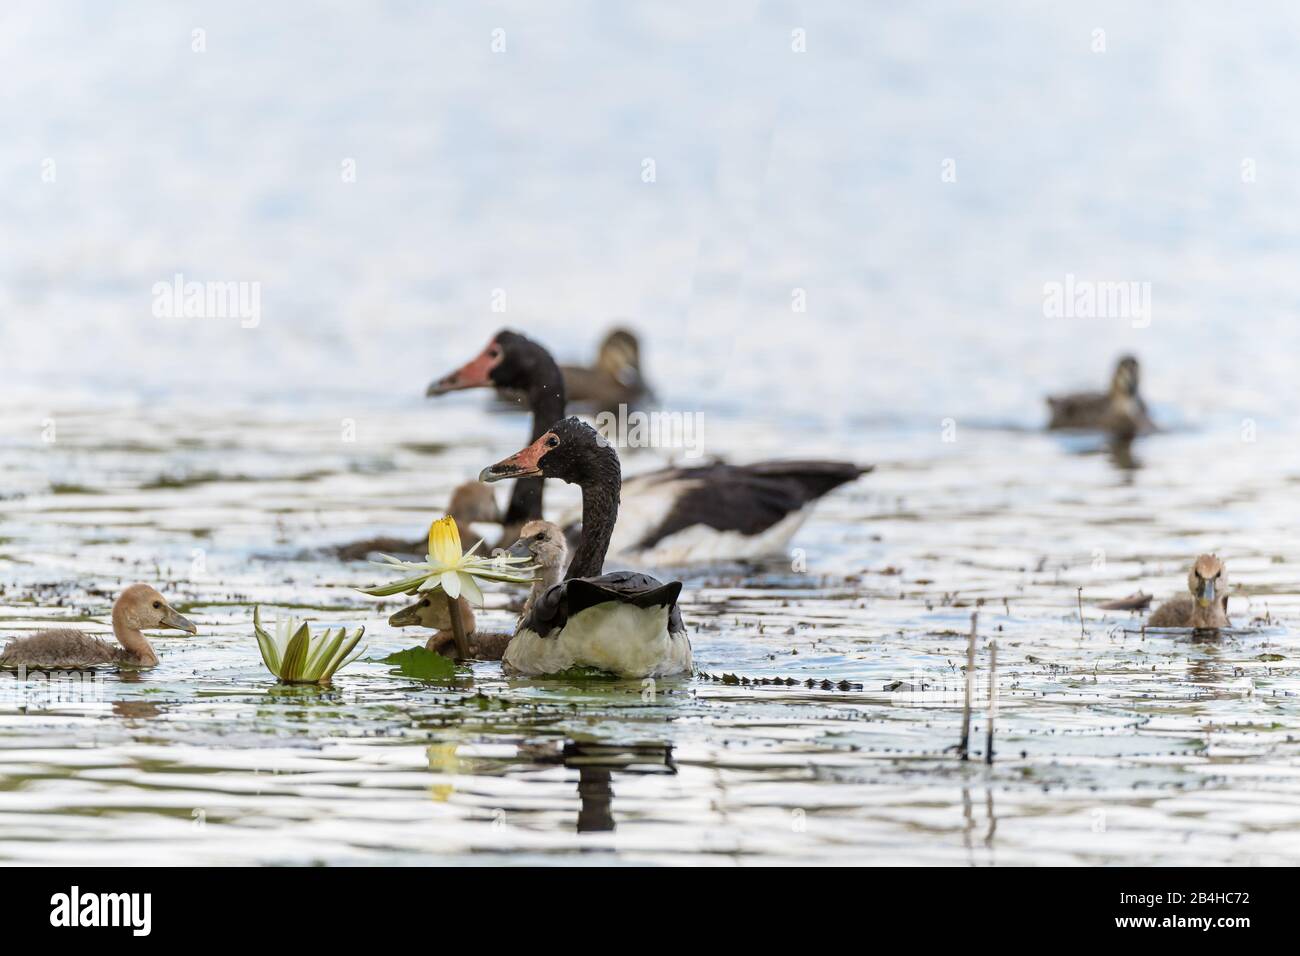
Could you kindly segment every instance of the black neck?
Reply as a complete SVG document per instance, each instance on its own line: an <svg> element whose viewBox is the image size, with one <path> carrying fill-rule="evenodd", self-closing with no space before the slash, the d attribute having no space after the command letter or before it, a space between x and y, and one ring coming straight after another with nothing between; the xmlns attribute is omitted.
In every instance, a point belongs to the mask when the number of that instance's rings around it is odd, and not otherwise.
<svg viewBox="0 0 1300 956"><path fill-rule="evenodd" d="M602 448L593 463L592 473L581 482L583 503L582 514L582 535L565 576L565 580L580 577L593 577L602 574L604 562L617 517L620 499L621 471L616 453L610 448Z"/></svg>
<svg viewBox="0 0 1300 956"><path fill-rule="evenodd" d="M541 353L534 364L534 369L526 388L527 401L533 417L530 443L542 436L550 426L564 417L566 401L562 375L551 356L540 347L536 350ZM520 478L515 483L504 520L506 526L543 518L543 478Z"/></svg>

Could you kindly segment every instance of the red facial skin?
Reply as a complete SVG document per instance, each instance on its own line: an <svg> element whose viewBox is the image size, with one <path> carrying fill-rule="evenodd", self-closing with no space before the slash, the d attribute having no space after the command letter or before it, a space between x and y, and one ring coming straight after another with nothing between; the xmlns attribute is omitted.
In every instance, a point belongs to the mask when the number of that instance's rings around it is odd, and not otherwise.
<svg viewBox="0 0 1300 956"><path fill-rule="evenodd" d="M480 354L459 369L436 381L427 388L426 395L431 396L441 395L453 391L479 387L489 387L493 385L490 376L491 371L502 361L504 354L494 337Z"/></svg>
<svg viewBox="0 0 1300 956"><path fill-rule="evenodd" d="M480 475L480 480L488 482L510 478L542 475L538 461L554 447L548 442L553 441L558 442L558 437L552 432L547 432L526 448L486 469Z"/></svg>

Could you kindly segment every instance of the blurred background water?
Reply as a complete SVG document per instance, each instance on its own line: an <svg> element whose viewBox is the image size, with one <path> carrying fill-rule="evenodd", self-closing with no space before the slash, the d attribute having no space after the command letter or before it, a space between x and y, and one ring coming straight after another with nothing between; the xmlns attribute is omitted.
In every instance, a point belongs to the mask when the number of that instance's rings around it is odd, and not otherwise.
<svg viewBox="0 0 1300 956"><path fill-rule="evenodd" d="M668 402L779 422L792 415L930 424L942 417L1038 424L1044 388L1102 382L1119 351L1145 359L1149 394L1193 419L1272 418L1291 398L1300 283L1293 265L1300 143L1288 120L1298 67L1291 46L1300 11L1282 2L1242 12L1207 3L938 3L921 12L890 4L494 4L18 3L0 11L5 83L0 298L6 389L47 403L56 397L300 401L322 392L378 402L416 401L428 377L506 323L535 333L565 357L583 357L615 317L644 330L647 362ZM153 318L151 287L179 272L192 280L261 282L262 324ZM1152 283L1152 324L1136 330L1127 319L1045 319L1042 284L1065 277ZM791 313L793 289L806 290L807 313ZM493 289L506 291L506 313L492 312ZM806 53L792 52L793 30L805 30ZM655 160L655 182L642 182L643 159ZM1243 184L1242 161L1255 162L1256 181ZM940 179L946 159L955 161L956 182ZM201 28L207 51L191 50Z"/></svg>
<svg viewBox="0 0 1300 956"><path fill-rule="evenodd" d="M0 8L0 212L0 550L6 635L58 620L99 625L121 581L158 580L202 625L197 641L162 641L163 666L138 682L110 676L105 699L30 713L0 705L0 860L251 862L443 859L473 853L547 856L591 848L574 834L574 785L603 789L556 756L562 744L640 746L622 827L603 847L637 861L1255 862L1294 858L1299 679L1285 626L1296 613L1294 362L1300 282L1295 265L1300 139L1292 128L1297 8L1280 2L1237 10L1212 3L683 4L12 3ZM796 541L811 567L688 572L686 608L704 671L860 682L846 693L691 683L644 709L637 690L517 685L480 666L474 688L432 692L360 663L323 699L277 694L255 659L246 603L302 604L325 620L367 623L380 652L414 642L383 624L387 610L349 590L374 574L303 550L379 532L412 535L441 507L451 486L522 444L524 421L486 412L482 394L424 400L424 385L474 354L504 324L537 336L565 360L585 360L615 320L641 332L645 372L666 408L704 413L707 455L827 455L880 463L879 471L827 501ZM949 699L903 708L882 687L952 673L977 599L989 634L1005 634L1007 764L989 773L951 760L958 716ZM1141 621L1091 611L1081 634L1077 600L1176 590L1199 549L1228 555L1242 632L1216 645L1133 636ZM1117 354L1141 358L1145 392L1166 432L1138 445L1139 469L1115 469L1094 443L1040 436L1044 392L1105 385ZM260 283L261 320L155 318L152 287L180 273L188 280ZM1045 316L1044 283L1150 282L1151 321ZM479 691L513 714L485 719ZM673 453L627 454L634 471ZM509 626L500 594L487 617Z"/></svg>

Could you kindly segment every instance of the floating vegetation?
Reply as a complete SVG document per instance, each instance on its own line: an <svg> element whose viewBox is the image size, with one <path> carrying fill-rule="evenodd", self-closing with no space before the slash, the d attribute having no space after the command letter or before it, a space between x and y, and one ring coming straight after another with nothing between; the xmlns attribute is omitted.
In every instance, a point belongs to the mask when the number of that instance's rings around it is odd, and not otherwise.
<svg viewBox="0 0 1300 956"><path fill-rule="evenodd" d="M362 650L352 654L364 633L364 626L350 634L344 626L334 633L327 627L321 632L312 635L309 625L290 616L276 622L273 634L263 628L260 619L260 608L254 607L254 628L263 661L270 672L285 684L318 684L329 683L336 672L360 656Z"/></svg>
<svg viewBox="0 0 1300 956"><path fill-rule="evenodd" d="M460 675L469 674L466 669L458 667L451 659L422 647L414 647L389 655L378 662L390 665L402 676L430 682L450 682Z"/></svg>

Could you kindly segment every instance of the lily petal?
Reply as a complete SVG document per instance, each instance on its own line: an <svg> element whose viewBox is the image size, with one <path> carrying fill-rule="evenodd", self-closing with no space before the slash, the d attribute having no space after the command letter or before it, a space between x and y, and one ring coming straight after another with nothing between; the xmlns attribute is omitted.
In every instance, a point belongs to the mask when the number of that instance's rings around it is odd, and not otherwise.
<svg viewBox="0 0 1300 956"><path fill-rule="evenodd" d="M461 584L460 575L453 571L446 571L441 574L440 581L445 592L453 600L459 597L461 592Z"/></svg>
<svg viewBox="0 0 1300 956"><path fill-rule="evenodd" d="M461 571L458 575L461 588L461 592L470 603L477 605L481 607L484 601L482 593L473 575Z"/></svg>

